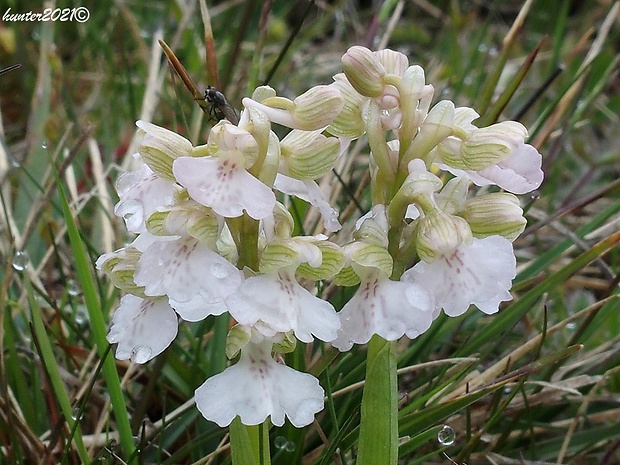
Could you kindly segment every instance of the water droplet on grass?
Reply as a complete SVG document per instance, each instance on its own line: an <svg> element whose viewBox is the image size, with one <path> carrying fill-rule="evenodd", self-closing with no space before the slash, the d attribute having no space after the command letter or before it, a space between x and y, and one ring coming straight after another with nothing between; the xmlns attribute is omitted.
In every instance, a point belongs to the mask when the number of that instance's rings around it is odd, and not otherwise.
<svg viewBox="0 0 620 465"><path fill-rule="evenodd" d="M89 320L89 316L87 312L83 309L77 309L75 315L74 320L78 326L82 326L86 324Z"/></svg>
<svg viewBox="0 0 620 465"><path fill-rule="evenodd" d="M74 297L79 295L80 293L80 289L78 283L73 279L69 279L66 284L67 288L67 291L69 295Z"/></svg>
<svg viewBox="0 0 620 465"><path fill-rule="evenodd" d="M27 267L29 262L29 258L28 254L24 251L18 251L14 254L12 266L14 270L20 272L24 271Z"/></svg>
<svg viewBox="0 0 620 465"><path fill-rule="evenodd" d="M78 421L82 419L83 414L78 407L75 407L72 411L71 416L73 419Z"/></svg>
<svg viewBox="0 0 620 465"><path fill-rule="evenodd" d="M438 432L437 439L440 444L444 446L449 446L455 443L456 435L454 431L449 425L444 425L440 431Z"/></svg>

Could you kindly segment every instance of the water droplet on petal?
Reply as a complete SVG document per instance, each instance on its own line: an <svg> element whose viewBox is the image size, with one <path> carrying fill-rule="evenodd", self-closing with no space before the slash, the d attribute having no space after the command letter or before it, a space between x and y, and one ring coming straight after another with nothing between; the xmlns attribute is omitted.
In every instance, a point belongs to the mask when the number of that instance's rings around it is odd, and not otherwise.
<svg viewBox="0 0 620 465"><path fill-rule="evenodd" d="M438 433L437 438L439 443L444 446L449 446L455 443L456 435L454 431L449 425L444 425Z"/></svg>
<svg viewBox="0 0 620 465"><path fill-rule="evenodd" d="M283 449L287 446L287 442L288 442L286 438L282 436L277 436L274 441L274 446L278 449Z"/></svg>
<svg viewBox="0 0 620 465"><path fill-rule="evenodd" d="M80 295L80 289L78 284L76 280L72 279L69 279L66 284L68 294L74 297Z"/></svg>
<svg viewBox="0 0 620 465"><path fill-rule="evenodd" d="M150 347L144 346L137 346L133 348L130 359L135 363L142 364L147 362L151 358L152 350Z"/></svg>
<svg viewBox="0 0 620 465"><path fill-rule="evenodd" d="M24 251L17 251L14 256L12 266L15 270L19 272L24 271L27 267L29 262L29 258L28 254Z"/></svg>
<svg viewBox="0 0 620 465"><path fill-rule="evenodd" d="M214 263L210 266L210 271L213 277L218 278L225 278L228 274L228 272L226 268L222 263L216 263L218 262Z"/></svg>
<svg viewBox="0 0 620 465"><path fill-rule="evenodd" d="M294 452L296 448L296 444L292 441L287 441L284 449L285 449L286 452Z"/></svg>

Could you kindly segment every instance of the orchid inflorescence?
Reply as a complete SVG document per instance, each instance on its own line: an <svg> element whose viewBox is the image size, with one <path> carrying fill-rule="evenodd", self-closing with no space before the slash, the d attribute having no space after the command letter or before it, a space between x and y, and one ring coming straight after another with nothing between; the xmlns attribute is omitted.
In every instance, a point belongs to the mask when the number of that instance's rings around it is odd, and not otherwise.
<svg viewBox="0 0 620 465"><path fill-rule="evenodd" d="M143 121L136 123L143 138L136 155L141 166L120 176L116 187L120 198L114 213L124 218L129 231L138 235L131 244L100 257L96 266L108 274L113 283L126 293L114 315L107 341L117 344L116 357L143 364L162 352L176 337L180 320L195 322L228 312L236 323L227 334L226 355L238 362L206 380L195 392L196 405L205 418L225 427L238 415L244 425L254 425L269 420L280 427L286 416L295 427L307 426L323 407L324 392L315 376L295 370L276 360L272 354L291 352L298 341L309 343L318 338L344 352L376 335L385 339L414 338L425 332L442 310L448 317L461 315L473 304L488 315L498 311L500 303L511 299L510 288L517 269L512 244L527 224L516 195L534 190L542 183L541 154L525 141L528 132L522 124L509 120L478 129L473 123L479 116L474 110L444 99L431 107L434 88L425 82L424 69L410 64L404 54L390 50L374 52L355 45L342 58L344 72L335 76L333 84L314 87L293 100L277 96L273 88L262 86L242 102L244 108L237 126L224 119L211 128L206 145L195 146L179 134ZM365 135L370 151L372 209L358 219L348 243L336 244L327 235L297 236L295 220L280 199L293 194L318 208L328 234L340 230L339 216L315 181L329 173L341 157L347 157L350 142ZM327 280L338 286L360 286L340 312L310 289ZM271 128L275 124L292 129L281 140ZM473 191L471 185L495 185L502 189Z"/></svg>

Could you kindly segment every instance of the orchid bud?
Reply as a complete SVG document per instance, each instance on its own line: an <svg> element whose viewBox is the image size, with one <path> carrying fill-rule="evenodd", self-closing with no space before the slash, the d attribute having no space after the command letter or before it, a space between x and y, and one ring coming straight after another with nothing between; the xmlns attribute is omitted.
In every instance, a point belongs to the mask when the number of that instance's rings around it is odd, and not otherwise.
<svg viewBox="0 0 620 465"><path fill-rule="evenodd" d="M481 238L493 235L500 235L513 242L524 230L527 222L523 215L523 211L516 196L509 193L492 193L468 199L465 203L464 208L460 215L468 222L475 237Z"/></svg>
<svg viewBox="0 0 620 465"><path fill-rule="evenodd" d="M361 95L368 97L377 97L382 94L384 86L382 79L386 73L385 69L375 54L367 48L359 46L353 46L344 54L341 60L342 61L344 73L351 84Z"/></svg>
<svg viewBox="0 0 620 465"><path fill-rule="evenodd" d="M143 121L136 121L139 130L144 136L138 148L138 151L146 164L156 173L161 177L170 180L175 180L172 170L172 164L176 158L189 155L193 148L192 144L185 138L173 132L150 123Z"/></svg>
<svg viewBox="0 0 620 465"><path fill-rule="evenodd" d="M340 150L340 144L338 139L334 137L329 138L324 136L318 131L309 131L293 130L280 142L281 152L281 164L284 165L285 173L296 179L305 180L311 180L316 179L324 175L332 169L338 157Z"/></svg>
<svg viewBox="0 0 620 465"><path fill-rule="evenodd" d="M444 255L449 255L462 243L470 244L472 241L472 233L468 224L463 218L438 211L419 220L416 245L418 254L420 258L429 263Z"/></svg>

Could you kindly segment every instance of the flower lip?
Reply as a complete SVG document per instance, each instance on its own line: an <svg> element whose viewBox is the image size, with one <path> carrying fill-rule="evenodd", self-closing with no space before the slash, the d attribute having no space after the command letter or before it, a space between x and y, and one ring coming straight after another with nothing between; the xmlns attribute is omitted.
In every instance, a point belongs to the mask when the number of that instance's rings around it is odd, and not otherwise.
<svg viewBox="0 0 620 465"><path fill-rule="evenodd" d="M196 406L206 419L213 421L222 427L229 425L236 416L240 417L242 424L253 425L261 424L269 417L274 425L282 426L286 417L298 428L308 425L314 420L314 415L323 409L324 392L315 377L309 374L299 372L285 365L278 364L271 356L272 342L267 340L261 343L249 343L242 348L239 362L207 380L195 392Z"/></svg>

